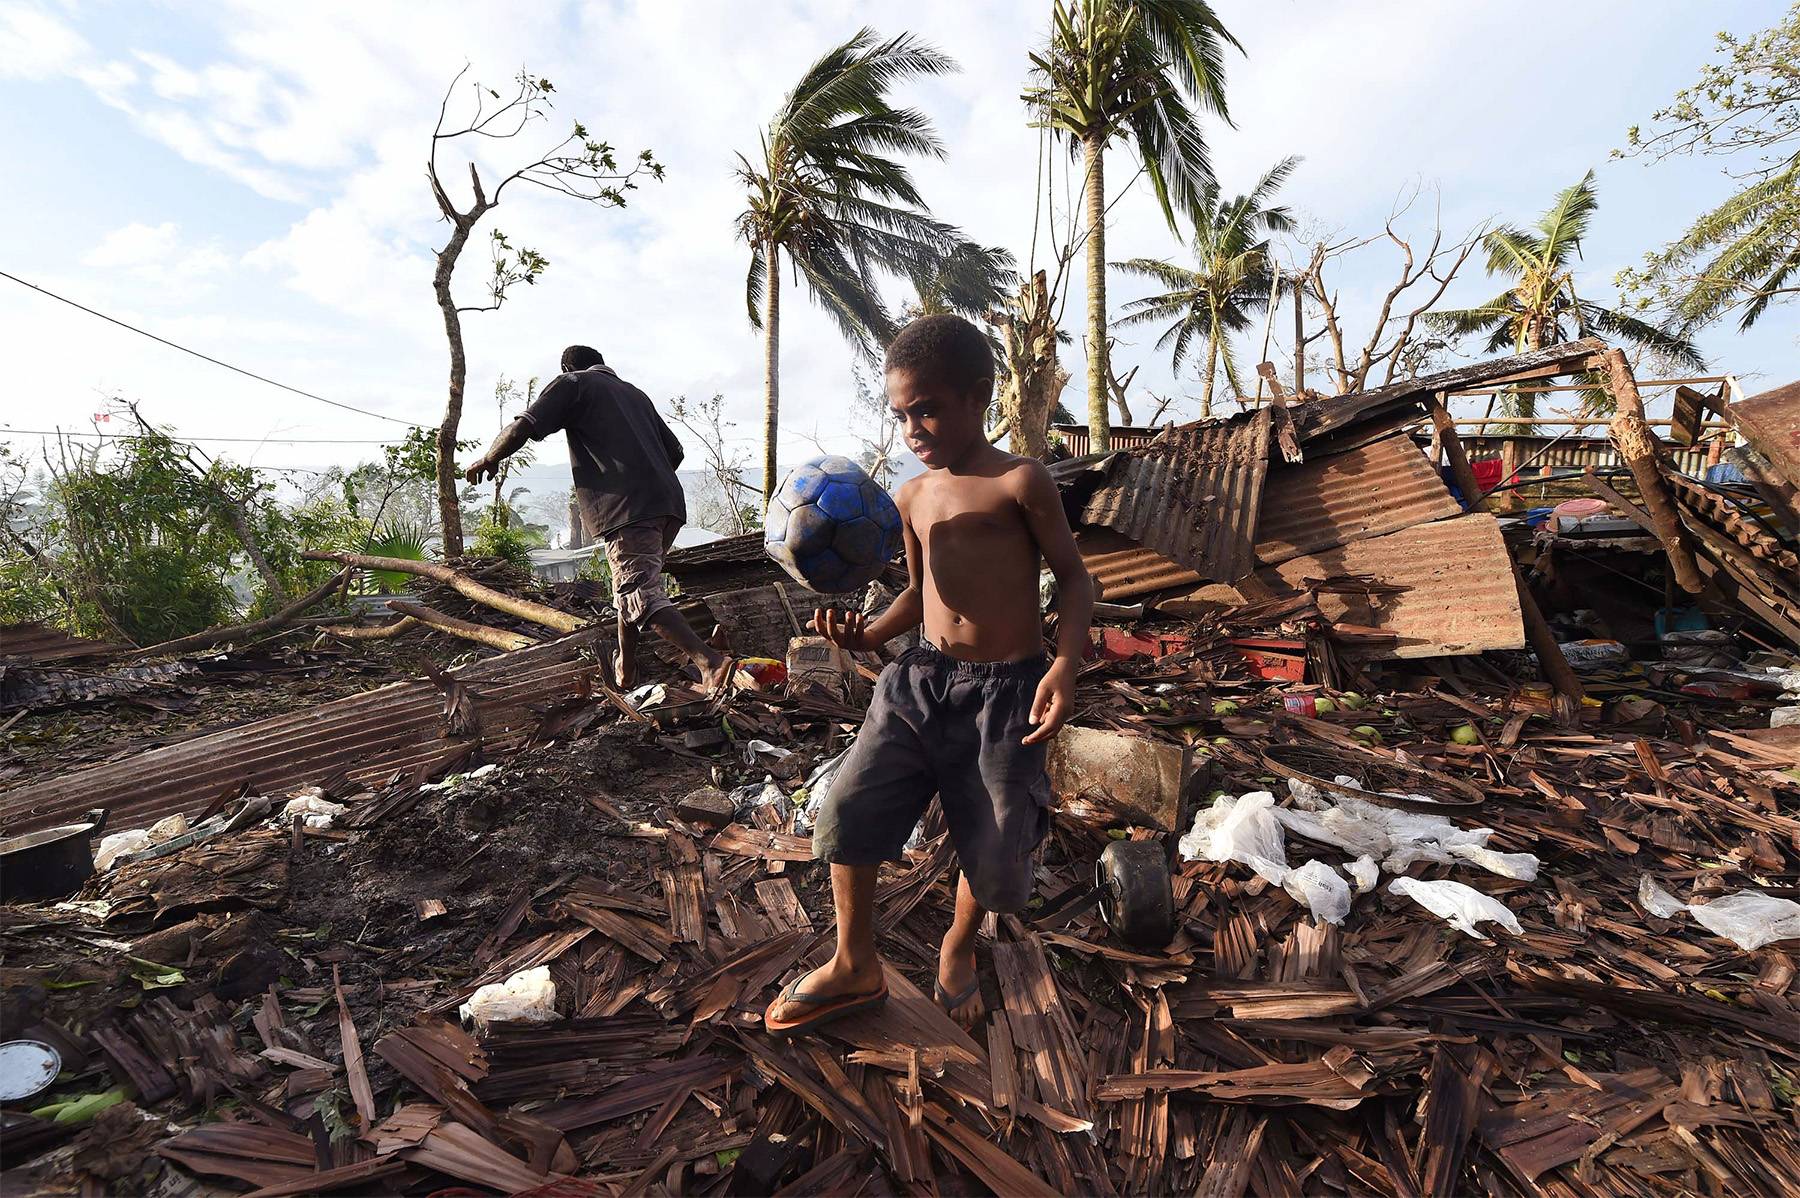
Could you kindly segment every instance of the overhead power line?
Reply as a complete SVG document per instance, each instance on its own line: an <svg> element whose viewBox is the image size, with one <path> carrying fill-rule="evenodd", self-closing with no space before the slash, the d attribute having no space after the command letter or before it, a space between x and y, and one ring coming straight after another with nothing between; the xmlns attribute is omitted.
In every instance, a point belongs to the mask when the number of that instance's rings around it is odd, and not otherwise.
<svg viewBox="0 0 1800 1198"><path fill-rule="evenodd" d="M428 427L416 423L334 400L280 382L227 362L155 334L3 271L0 276L41 294L120 327L207 362L272 386L340 409L415 428Z"/></svg>
<svg viewBox="0 0 1800 1198"><path fill-rule="evenodd" d="M268 437L196 436L171 433L166 435L177 441L297 445L304 444L338 444L383 445L393 443L379 438L365 439L301 439ZM106 440L144 439L147 434L122 434L57 430L22 429L0 426L0 435L34 435Z"/></svg>

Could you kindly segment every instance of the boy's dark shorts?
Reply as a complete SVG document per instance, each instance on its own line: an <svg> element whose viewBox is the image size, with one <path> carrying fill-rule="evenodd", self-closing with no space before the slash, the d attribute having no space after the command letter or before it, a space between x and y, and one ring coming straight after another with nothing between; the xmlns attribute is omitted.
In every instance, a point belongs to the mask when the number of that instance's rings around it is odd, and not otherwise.
<svg viewBox="0 0 1800 1198"><path fill-rule="evenodd" d="M908 651L884 670L859 735L834 778L814 830L814 855L819 860L855 866L902 860L904 846L934 793L938 794L952 841L974 897L987 911L1010 912L1023 908L1032 894L1035 851L1048 830L1051 793L1045 768L1047 744L1023 745L1020 740L1035 728L1028 719L1038 685L1048 667L1044 659L990 663L961 662L927 644Z"/></svg>

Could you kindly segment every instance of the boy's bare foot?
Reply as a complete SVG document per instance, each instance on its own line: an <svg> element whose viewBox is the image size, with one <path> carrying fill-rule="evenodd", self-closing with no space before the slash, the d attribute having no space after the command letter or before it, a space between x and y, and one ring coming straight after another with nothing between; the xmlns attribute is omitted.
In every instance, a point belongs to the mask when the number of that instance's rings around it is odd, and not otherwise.
<svg viewBox="0 0 1800 1198"><path fill-rule="evenodd" d="M615 685L621 692L629 692L635 684L635 661L627 658L621 651L615 650L612 655L614 670Z"/></svg>
<svg viewBox="0 0 1800 1198"><path fill-rule="evenodd" d="M937 982L938 999L945 1007L952 1020L966 1030L970 1030L986 1011L981 998L974 950L956 951L946 945L940 954L940 964Z"/></svg>
<svg viewBox="0 0 1800 1198"><path fill-rule="evenodd" d="M879 958L872 959L865 965L854 967L835 956L824 965L803 976L798 983L783 993L805 995L809 1001L784 998L771 1005L767 1012L768 1017L781 1022L789 1022L804 1018L818 1008L823 1000L844 996L865 995L879 991L884 984L884 970Z"/></svg>

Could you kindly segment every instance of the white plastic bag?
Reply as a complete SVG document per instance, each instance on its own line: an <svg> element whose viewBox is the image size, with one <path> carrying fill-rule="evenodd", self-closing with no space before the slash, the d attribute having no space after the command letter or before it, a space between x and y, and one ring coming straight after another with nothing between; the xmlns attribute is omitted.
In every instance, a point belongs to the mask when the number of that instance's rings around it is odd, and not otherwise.
<svg viewBox="0 0 1800 1198"><path fill-rule="evenodd" d="M1477 845L1466 843L1450 845L1448 850L1453 856L1467 860L1497 875L1521 881L1536 881L1540 862L1535 855L1527 853L1507 854Z"/></svg>
<svg viewBox="0 0 1800 1198"><path fill-rule="evenodd" d="M191 828L184 814L176 813L160 820L150 826L148 833L152 844L161 843L187 833Z"/></svg>
<svg viewBox="0 0 1800 1198"><path fill-rule="evenodd" d="M491 1023L505 1021L545 1022L559 1018L555 1008L555 987L547 965L515 973L503 983L495 983L482 986L459 1008L459 1016L466 1021L473 1021L479 1030Z"/></svg>
<svg viewBox="0 0 1800 1198"><path fill-rule="evenodd" d="M94 864L97 871L106 872L114 866L120 857L139 852L151 847L152 842L148 831L143 829L134 829L107 835L103 837L94 855Z"/></svg>
<svg viewBox="0 0 1800 1198"><path fill-rule="evenodd" d="M335 819L348 809L343 805L335 803L312 794L303 794L288 801L282 809L281 818L285 821L291 822L297 819L303 822L304 826L317 829L329 828Z"/></svg>
<svg viewBox="0 0 1800 1198"><path fill-rule="evenodd" d="M1389 892L1411 898L1465 934L1483 941L1490 939L1477 930L1476 925L1485 922L1497 922L1515 935L1522 935L1522 928L1510 910L1497 900L1461 883L1446 880L1426 881L1408 878L1398 878L1388 885Z"/></svg>
<svg viewBox="0 0 1800 1198"><path fill-rule="evenodd" d="M1184 858L1216 861L1235 861L1246 865L1272 885L1282 885L1288 870L1282 833L1273 809L1274 798L1271 792L1258 791L1236 798L1220 794L1212 808L1197 812L1191 830L1180 838L1179 849Z"/></svg>
<svg viewBox="0 0 1800 1198"><path fill-rule="evenodd" d="M1659 884L1650 875L1646 874L1641 877L1638 889L1638 903L1650 914L1660 918L1668 919L1685 909L1686 905Z"/></svg>
<svg viewBox="0 0 1800 1198"><path fill-rule="evenodd" d="M1362 856L1345 866L1345 871L1355 883L1355 893L1361 894L1367 893L1374 889L1379 879L1379 867L1372 857Z"/></svg>
<svg viewBox="0 0 1800 1198"><path fill-rule="evenodd" d="M1704 904L1689 904L1686 909L1698 923L1712 932L1733 942L1740 950L1751 951L1775 941L1800 938L1800 903L1750 890L1743 890L1713 900Z"/></svg>
<svg viewBox="0 0 1800 1198"><path fill-rule="evenodd" d="M1287 873L1283 883L1284 890L1296 900L1307 905L1315 922L1337 925L1342 923L1351 907L1351 894L1349 885L1337 871L1323 861L1313 859Z"/></svg>

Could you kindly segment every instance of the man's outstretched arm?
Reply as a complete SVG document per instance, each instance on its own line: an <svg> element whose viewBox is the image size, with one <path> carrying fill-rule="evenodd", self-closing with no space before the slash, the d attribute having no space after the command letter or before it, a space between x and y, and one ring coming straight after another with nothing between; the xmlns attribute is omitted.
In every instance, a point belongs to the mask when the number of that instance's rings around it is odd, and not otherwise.
<svg viewBox="0 0 1800 1198"><path fill-rule="evenodd" d="M516 419L503 430L483 456L475 460L463 473L469 483L478 483L496 476L499 464L522 448L530 438L530 425L522 418Z"/></svg>

